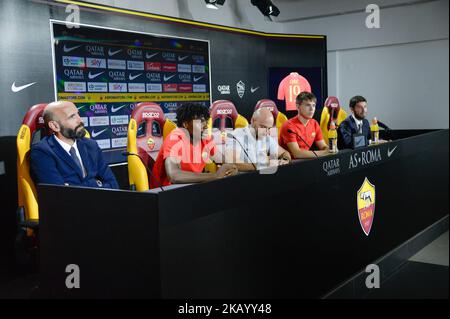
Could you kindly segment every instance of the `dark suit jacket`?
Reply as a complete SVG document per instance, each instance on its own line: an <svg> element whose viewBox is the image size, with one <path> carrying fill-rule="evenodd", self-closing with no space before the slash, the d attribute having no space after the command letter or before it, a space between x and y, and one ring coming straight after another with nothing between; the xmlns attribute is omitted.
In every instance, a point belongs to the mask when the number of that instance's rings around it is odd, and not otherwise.
<svg viewBox="0 0 450 319"><path fill-rule="evenodd" d="M355 121L350 114L339 126L338 131L338 148L341 149L353 148L353 135L357 133L357 126ZM370 125L369 121L367 119L363 119L362 133L366 138L366 147L370 138L371 138Z"/></svg>
<svg viewBox="0 0 450 319"><path fill-rule="evenodd" d="M103 159L102 152L98 145L94 140L83 138L77 140L77 147L81 157L87 176L83 178L81 171L73 159L61 146L53 136L43 138L39 143L33 145L31 149L31 173L33 178L36 183L44 183L62 185L66 184L78 186L109 188L118 189L118 184L111 170L107 164ZM101 181L100 186L97 181Z"/></svg>

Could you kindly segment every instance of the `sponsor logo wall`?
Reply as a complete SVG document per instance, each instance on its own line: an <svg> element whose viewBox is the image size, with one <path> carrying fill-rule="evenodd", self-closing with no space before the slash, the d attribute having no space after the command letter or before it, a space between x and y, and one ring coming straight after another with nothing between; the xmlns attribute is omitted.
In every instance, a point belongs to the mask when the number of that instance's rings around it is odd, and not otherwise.
<svg viewBox="0 0 450 319"><path fill-rule="evenodd" d="M104 30L100 28L86 27L70 30L62 27L57 23L53 23L53 29L55 41L54 54L57 99L72 100L76 104L87 130L103 150L122 149L126 147L127 128L133 108L140 102L155 102L159 104L168 118L174 119L176 110L185 101L201 103L209 107L210 103L209 52L207 42L183 39L176 39L129 33L131 32Z"/></svg>

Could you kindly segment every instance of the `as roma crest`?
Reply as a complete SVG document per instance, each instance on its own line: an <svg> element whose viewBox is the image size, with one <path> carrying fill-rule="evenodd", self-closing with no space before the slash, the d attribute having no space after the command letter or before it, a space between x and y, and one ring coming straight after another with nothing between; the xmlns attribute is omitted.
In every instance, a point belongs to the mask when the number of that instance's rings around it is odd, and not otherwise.
<svg viewBox="0 0 450 319"><path fill-rule="evenodd" d="M237 91L239 97L242 98L245 93L245 83L243 81L239 81L236 85Z"/></svg>
<svg viewBox="0 0 450 319"><path fill-rule="evenodd" d="M357 193L357 199L358 217L362 228L365 234L368 236L371 230L373 222L375 210L375 186L369 182L369 181L366 177L361 187Z"/></svg>
<svg viewBox="0 0 450 319"><path fill-rule="evenodd" d="M147 144L150 151L153 151L155 147L155 141L151 138L150 137L147 141Z"/></svg>

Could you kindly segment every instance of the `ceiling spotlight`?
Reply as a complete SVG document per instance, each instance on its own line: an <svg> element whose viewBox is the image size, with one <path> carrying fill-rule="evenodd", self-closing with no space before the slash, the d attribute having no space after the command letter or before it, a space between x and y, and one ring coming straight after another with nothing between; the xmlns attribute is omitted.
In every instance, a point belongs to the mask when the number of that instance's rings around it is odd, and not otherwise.
<svg viewBox="0 0 450 319"><path fill-rule="evenodd" d="M251 0L252 5L257 6L258 8L264 16L269 17L269 21L270 19L271 21L270 16L277 16L280 14L280 10L270 1L272 0Z"/></svg>
<svg viewBox="0 0 450 319"><path fill-rule="evenodd" d="M205 0L206 6L209 9L218 9L217 5L223 5L225 1L226 0Z"/></svg>

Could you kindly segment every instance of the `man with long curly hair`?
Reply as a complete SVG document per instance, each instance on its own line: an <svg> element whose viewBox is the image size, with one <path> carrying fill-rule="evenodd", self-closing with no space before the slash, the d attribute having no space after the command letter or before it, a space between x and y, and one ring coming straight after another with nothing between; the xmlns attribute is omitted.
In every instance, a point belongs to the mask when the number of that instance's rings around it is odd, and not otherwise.
<svg viewBox="0 0 450 319"><path fill-rule="evenodd" d="M207 123L210 116L207 107L193 103L187 103L179 107L176 113L178 127L171 132L164 141L156 160L153 170L153 174L158 181L152 179L150 183L151 188L173 184L182 183L193 183L210 181L237 174L237 169L235 165L231 164L224 164L214 173L203 172L207 162L213 161L220 162L221 157L212 139L208 134L207 129Z"/></svg>

